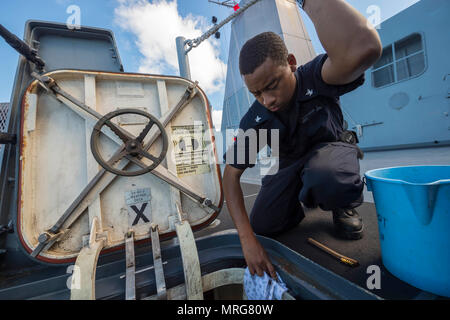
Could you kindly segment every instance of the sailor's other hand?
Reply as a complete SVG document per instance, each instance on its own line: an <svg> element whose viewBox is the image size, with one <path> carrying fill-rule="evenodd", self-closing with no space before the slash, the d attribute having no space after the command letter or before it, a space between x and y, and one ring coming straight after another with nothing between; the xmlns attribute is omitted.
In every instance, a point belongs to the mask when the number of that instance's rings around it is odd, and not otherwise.
<svg viewBox="0 0 450 320"><path fill-rule="evenodd" d="M259 276L263 276L265 271L269 275L276 280L277 278L276 271L263 247L254 236L246 241L243 241L242 246L244 256L251 275L257 274Z"/></svg>

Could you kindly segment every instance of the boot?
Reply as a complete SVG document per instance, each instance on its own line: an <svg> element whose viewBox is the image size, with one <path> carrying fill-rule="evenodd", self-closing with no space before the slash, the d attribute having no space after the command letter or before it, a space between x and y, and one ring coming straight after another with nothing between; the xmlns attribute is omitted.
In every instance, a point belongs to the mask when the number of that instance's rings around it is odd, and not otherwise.
<svg viewBox="0 0 450 320"><path fill-rule="evenodd" d="M358 213L355 209L337 209L333 211L333 220L337 234L341 237L345 239L356 240L361 239L363 235L363 223L361 218Z"/></svg>

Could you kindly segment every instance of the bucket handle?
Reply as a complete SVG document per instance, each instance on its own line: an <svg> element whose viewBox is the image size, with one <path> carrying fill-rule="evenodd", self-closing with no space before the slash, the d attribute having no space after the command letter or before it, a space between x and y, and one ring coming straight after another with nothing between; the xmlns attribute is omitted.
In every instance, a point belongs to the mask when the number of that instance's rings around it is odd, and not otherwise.
<svg viewBox="0 0 450 320"><path fill-rule="evenodd" d="M368 191L372 192L372 186L369 179L368 181L366 178L366 176L363 176L362 181L365 186L366 186Z"/></svg>

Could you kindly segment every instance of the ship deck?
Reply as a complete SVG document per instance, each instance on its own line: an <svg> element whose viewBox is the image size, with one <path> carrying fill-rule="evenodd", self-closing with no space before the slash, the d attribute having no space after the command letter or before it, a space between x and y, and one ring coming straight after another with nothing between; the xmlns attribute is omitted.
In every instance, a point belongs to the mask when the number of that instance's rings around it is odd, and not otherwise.
<svg viewBox="0 0 450 320"><path fill-rule="evenodd" d="M382 262L376 210L371 193L365 189L364 193L365 201L358 209L364 223L364 237L359 240L343 240L337 237L334 232L331 212L326 212L319 209L307 210L304 219L298 226L283 234L273 238L291 249L348 280L367 290L367 280L373 272L367 273L367 268L372 265L379 266L381 271L381 289L368 290L384 299L398 299L405 300L418 299L422 300L447 299L418 289L400 280L394 276L384 267ZM427 148L385 151L365 152L365 158L361 162L361 176L368 170L385 167L413 165L448 165L450 157L450 147L440 147L438 148ZM246 210L250 212L260 188L259 168L255 167L245 171L241 179L241 184L244 195ZM338 252L359 262L359 267L351 267L342 263L332 256L313 246L306 241L310 237ZM195 236L203 236L213 232L235 228L225 204L218 218L221 222L215 229L197 232Z"/></svg>
<svg viewBox="0 0 450 320"><path fill-rule="evenodd" d="M331 271L367 290L367 280L372 273L367 273L367 268L372 265L379 266L381 271L380 289L368 290L384 299L403 300L419 299L426 300L442 299L443 298L420 290L400 280L391 274L382 264L375 204L366 202L358 210L364 222L364 237L359 240L342 240L334 234L331 212L326 212L319 209L307 210L304 219L298 226L283 234L273 238L291 249ZM330 255L311 245L306 240L310 237L336 251L359 262L359 266L353 267L345 265ZM226 206L225 205L218 218L221 222L216 228L195 232L196 237L204 236L211 233L235 228ZM244 193L246 210L250 212L260 187L256 184L242 183L242 188Z"/></svg>

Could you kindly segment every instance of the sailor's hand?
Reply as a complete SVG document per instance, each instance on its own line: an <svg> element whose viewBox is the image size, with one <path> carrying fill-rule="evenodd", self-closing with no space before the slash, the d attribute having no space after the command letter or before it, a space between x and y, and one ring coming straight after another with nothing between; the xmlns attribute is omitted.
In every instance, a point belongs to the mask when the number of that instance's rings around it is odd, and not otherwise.
<svg viewBox="0 0 450 320"><path fill-rule="evenodd" d="M256 238L252 238L247 241L242 242L242 247L244 256L251 275L257 274L259 276L263 276L265 271L269 275L276 280L277 278L275 269L270 260L266 252L262 246Z"/></svg>

